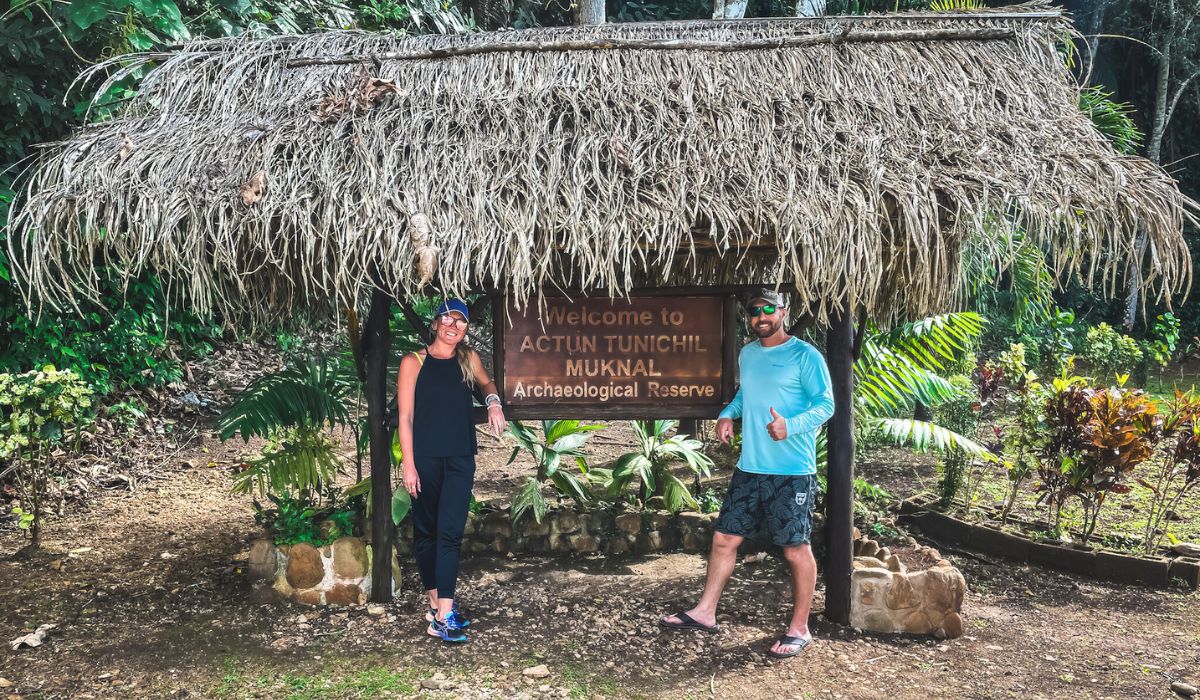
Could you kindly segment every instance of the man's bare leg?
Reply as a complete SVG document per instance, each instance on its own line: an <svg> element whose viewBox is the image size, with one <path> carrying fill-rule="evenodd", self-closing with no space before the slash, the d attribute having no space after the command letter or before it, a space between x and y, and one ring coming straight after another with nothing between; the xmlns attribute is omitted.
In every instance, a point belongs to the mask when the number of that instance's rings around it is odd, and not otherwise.
<svg viewBox="0 0 1200 700"><path fill-rule="evenodd" d="M685 613L701 625L712 626L716 624L716 608L724 588L732 574L736 563L738 547L744 538L739 536L719 532L715 532L713 538L707 570L705 587L697 605ZM663 618L664 623L677 624L683 622L676 615L670 615Z"/></svg>
<svg viewBox="0 0 1200 700"><path fill-rule="evenodd" d="M786 633L789 636L811 639L808 623L816 581L816 563L809 543L797 546L784 548L784 555L791 571L793 600L793 615ZM785 655L796 650L797 645L782 645L777 642L772 647L772 651Z"/></svg>

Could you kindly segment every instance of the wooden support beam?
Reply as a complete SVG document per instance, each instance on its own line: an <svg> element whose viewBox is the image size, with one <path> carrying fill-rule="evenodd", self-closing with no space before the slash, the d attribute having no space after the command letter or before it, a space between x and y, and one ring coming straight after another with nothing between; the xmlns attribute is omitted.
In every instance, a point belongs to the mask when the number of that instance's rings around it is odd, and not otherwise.
<svg viewBox="0 0 1200 700"><path fill-rule="evenodd" d="M737 40L612 38L508 41L484 42L472 44L438 46L407 52L386 52L381 54L302 57L290 60L285 65L290 68L324 65L355 64L367 62L439 59L470 55L509 52L551 52L613 50L683 50L725 52L798 48L828 44L902 42L1009 40L1016 36L1015 30L1003 28L961 28L871 30L853 29L847 26L830 32L818 34Z"/></svg>
<svg viewBox="0 0 1200 700"><path fill-rule="evenodd" d="M853 353L854 333L853 310L844 302L841 309L833 313L827 334L826 357L830 373L835 405L834 415L827 425L828 448L827 467L826 522L827 554L825 565L825 615L828 620L844 625L849 623L851 600L854 454L855 448L853 406Z"/></svg>
<svg viewBox="0 0 1200 700"><path fill-rule="evenodd" d="M389 323L392 297L376 287L372 293L363 340L367 379L365 388L368 416L370 474L372 483L371 496L372 565L371 580L371 601L376 602L388 602L392 600L392 565L394 526L391 519L392 507L390 430L387 424L388 366L392 337Z"/></svg>
<svg viewBox="0 0 1200 700"><path fill-rule="evenodd" d="M432 335L430 327L430 320L423 319L406 299L397 297L396 301L407 321L415 329L423 343L426 345L432 344Z"/></svg>

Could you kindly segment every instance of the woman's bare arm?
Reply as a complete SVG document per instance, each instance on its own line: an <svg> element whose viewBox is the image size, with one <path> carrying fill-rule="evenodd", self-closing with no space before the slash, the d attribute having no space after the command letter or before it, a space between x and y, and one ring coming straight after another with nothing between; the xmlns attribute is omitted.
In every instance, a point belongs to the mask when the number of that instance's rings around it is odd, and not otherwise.
<svg viewBox="0 0 1200 700"><path fill-rule="evenodd" d="M404 485L410 495L416 495L420 490L419 478L416 473L415 462L413 458L413 420L415 385L420 369L420 362L411 352L402 358L398 373L397 395L398 413L398 430L402 456L402 465Z"/></svg>

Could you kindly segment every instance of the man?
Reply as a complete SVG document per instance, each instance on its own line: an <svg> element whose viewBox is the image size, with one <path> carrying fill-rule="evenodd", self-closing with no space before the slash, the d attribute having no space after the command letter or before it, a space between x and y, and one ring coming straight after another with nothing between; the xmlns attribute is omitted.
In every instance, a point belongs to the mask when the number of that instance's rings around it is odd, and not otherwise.
<svg viewBox="0 0 1200 700"><path fill-rule="evenodd" d="M716 523L704 590L698 603L693 609L660 619L661 626L671 629L694 629L717 632L716 611L719 598L735 567L738 547L743 540L763 529L783 551L791 571L794 608L788 629L769 650L774 657L794 657L811 643L808 620L816 578L816 565L810 544L812 507L816 491L815 439L818 428L833 415L834 407L829 373L823 356L811 345L787 334L785 327L787 317L786 302L781 294L764 288L751 300L747 309L750 325L758 339L744 346L739 355L740 387L732 402L721 412L717 425L717 437L727 445L733 434L733 419L743 418L741 455Z"/></svg>

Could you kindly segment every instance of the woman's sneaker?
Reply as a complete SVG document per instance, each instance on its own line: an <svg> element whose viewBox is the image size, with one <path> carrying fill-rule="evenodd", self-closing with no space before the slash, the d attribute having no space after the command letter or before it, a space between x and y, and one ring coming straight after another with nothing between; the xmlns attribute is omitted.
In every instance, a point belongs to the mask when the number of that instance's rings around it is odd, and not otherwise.
<svg viewBox="0 0 1200 700"><path fill-rule="evenodd" d="M467 629L472 622L460 612L456 601L455 602L448 617L452 617L455 621L456 625L461 629ZM426 622L433 622L436 617L437 609L430 607L425 616Z"/></svg>
<svg viewBox="0 0 1200 700"><path fill-rule="evenodd" d="M434 620L430 623L427 633L431 636L435 636L441 638L444 642L451 643L465 643L469 641L461 626L456 623L455 619L452 614L445 620L438 620L435 615Z"/></svg>

